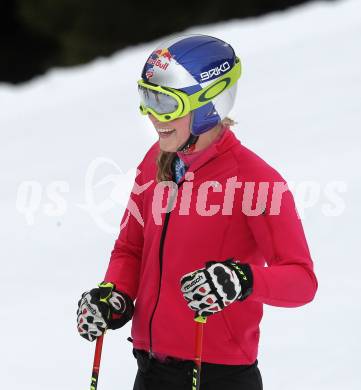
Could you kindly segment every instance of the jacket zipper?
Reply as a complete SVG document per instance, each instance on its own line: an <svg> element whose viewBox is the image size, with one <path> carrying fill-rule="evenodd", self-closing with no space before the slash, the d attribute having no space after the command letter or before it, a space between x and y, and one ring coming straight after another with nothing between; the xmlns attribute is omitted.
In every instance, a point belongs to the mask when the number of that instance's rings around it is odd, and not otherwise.
<svg viewBox="0 0 361 390"><path fill-rule="evenodd" d="M163 254L164 242L167 228L171 212L168 212L165 217L164 223L161 236L159 252L159 267L160 273L158 287L158 292L156 302L150 319L149 326L150 347L149 352L149 356L152 357L152 324L154 315L159 302L161 285L162 278L163 262Z"/></svg>
<svg viewBox="0 0 361 390"><path fill-rule="evenodd" d="M150 339L149 350L149 357L151 358L153 353L152 348L152 324L155 313L159 302L162 277L163 265L163 261L164 243L168 225L171 212L172 211L168 211L166 214L162 231L160 243L159 254L159 267L160 273L158 286L158 290L156 302L151 316L150 318L149 327L149 335ZM179 187L180 187L182 183L183 185L184 179L177 184L179 191ZM175 199L171 198L171 202L175 201L173 200Z"/></svg>

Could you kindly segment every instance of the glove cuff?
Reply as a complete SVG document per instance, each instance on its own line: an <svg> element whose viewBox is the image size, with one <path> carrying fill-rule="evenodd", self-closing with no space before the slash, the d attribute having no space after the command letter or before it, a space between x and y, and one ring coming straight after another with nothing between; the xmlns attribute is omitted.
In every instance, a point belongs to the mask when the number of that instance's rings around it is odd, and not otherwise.
<svg viewBox="0 0 361 390"><path fill-rule="evenodd" d="M241 301L245 300L253 291L253 274L251 268L248 264L244 263L240 263L240 261L232 258L225 261L226 264L232 268L235 272L240 282L242 289L241 293L237 299Z"/></svg>
<svg viewBox="0 0 361 390"><path fill-rule="evenodd" d="M116 289L116 284L109 282L102 281L104 282L99 283L100 297L100 302L103 302L103 304L106 304L109 309L108 316L106 320L108 328L115 330L125 325L133 317L134 311L134 306L133 302L129 296L123 292ZM112 293L116 293L122 296L123 300L122 304L124 305L122 313L118 313L109 301L112 299Z"/></svg>
<svg viewBox="0 0 361 390"><path fill-rule="evenodd" d="M115 290L120 294L121 294L125 301L125 309L123 313L122 314L112 313L111 320L109 325L110 329L116 329L120 328L126 324L126 323L132 319L134 312L134 304L130 297L126 294L118 290Z"/></svg>

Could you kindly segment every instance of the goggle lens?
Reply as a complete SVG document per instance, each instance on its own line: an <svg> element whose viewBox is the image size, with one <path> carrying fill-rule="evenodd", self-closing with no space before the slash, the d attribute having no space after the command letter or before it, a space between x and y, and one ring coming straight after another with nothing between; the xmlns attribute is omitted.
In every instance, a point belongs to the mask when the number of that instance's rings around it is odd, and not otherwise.
<svg viewBox="0 0 361 390"><path fill-rule="evenodd" d="M153 110L159 114L166 114L175 112L178 108L178 104L177 100L169 95L162 93L162 92L149 89L142 86L138 86L138 91L141 99L141 103L145 108L149 108Z"/></svg>

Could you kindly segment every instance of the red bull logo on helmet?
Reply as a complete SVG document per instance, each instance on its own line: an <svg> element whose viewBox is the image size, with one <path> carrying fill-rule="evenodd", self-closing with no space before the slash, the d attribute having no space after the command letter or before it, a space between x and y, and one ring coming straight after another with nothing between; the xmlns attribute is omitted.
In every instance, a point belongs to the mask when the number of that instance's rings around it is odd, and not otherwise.
<svg viewBox="0 0 361 390"><path fill-rule="evenodd" d="M157 67L163 70L166 70L171 62L172 58L171 54L167 48L163 49L159 49L153 52L150 56L147 62L147 64L154 65L152 66Z"/></svg>

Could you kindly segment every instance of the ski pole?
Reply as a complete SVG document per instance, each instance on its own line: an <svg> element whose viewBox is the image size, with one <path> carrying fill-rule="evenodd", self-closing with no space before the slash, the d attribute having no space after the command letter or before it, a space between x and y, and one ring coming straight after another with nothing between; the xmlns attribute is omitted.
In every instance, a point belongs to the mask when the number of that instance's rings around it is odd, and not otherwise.
<svg viewBox="0 0 361 390"><path fill-rule="evenodd" d="M193 369L192 386L192 390L199 390L200 388L201 361L202 351L203 328L203 324L207 323L206 322L206 317L195 315L197 316L193 319L196 323L196 327L195 350L195 356L194 361L195 365Z"/></svg>
<svg viewBox="0 0 361 390"><path fill-rule="evenodd" d="M101 357L103 342L104 335L102 335L97 338L95 351L93 365L92 376L91 381L90 390L97 390L99 372L100 366Z"/></svg>

